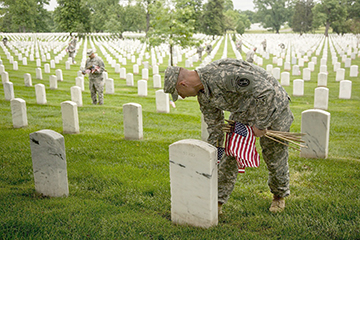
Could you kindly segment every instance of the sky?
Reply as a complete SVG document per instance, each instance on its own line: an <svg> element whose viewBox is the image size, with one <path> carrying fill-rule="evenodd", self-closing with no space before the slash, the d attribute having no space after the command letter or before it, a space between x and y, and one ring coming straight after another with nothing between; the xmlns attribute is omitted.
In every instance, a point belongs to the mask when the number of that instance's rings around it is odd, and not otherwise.
<svg viewBox="0 0 360 310"><path fill-rule="evenodd" d="M254 5L252 0L233 0L234 8L235 9L239 9L243 11L248 10L254 10ZM55 7L57 3L57 1L55 0L50 0L50 5L48 6L44 6L49 10L53 11Z"/></svg>

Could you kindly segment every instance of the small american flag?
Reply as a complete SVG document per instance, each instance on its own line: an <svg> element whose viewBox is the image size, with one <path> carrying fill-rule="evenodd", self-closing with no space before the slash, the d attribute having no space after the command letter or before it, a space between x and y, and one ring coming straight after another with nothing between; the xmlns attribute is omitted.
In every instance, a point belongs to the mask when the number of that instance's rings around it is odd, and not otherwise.
<svg viewBox="0 0 360 310"><path fill-rule="evenodd" d="M238 167L238 173L245 173L245 167L259 167L260 158L255 146L256 138L251 127L238 122L235 122L234 133L229 133L226 135L225 150L226 155L230 156L235 157Z"/></svg>
<svg viewBox="0 0 360 310"><path fill-rule="evenodd" d="M217 147L218 155L218 163L220 162L221 158L222 158L224 153L225 153L225 148L221 147Z"/></svg>

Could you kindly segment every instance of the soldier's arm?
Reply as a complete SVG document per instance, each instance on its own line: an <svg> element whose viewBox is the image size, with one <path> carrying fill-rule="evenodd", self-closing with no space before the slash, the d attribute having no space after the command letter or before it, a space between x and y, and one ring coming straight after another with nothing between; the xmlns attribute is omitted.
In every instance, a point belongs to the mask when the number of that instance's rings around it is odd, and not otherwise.
<svg viewBox="0 0 360 310"><path fill-rule="evenodd" d="M104 72L105 70L105 65L103 61L101 60L99 60L98 64L99 68L99 72L100 74Z"/></svg>
<svg viewBox="0 0 360 310"><path fill-rule="evenodd" d="M205 123L206 123L208 127L207 128L209 135L208 139L208 143L216 147L221 146L223 145L224 133L222 130L222 127L224 123L224 114L222 110L209 106L200 104L200 109L203 115Z"/></svg>

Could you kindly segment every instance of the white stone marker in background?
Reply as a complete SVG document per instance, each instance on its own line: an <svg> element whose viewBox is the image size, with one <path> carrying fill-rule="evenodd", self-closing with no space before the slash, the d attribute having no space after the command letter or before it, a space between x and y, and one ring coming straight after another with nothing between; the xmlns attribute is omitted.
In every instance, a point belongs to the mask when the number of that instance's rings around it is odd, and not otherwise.
<svg viewBox="0 0 360 310"><path fill-rule="evenodd" d="M11 82L6 82L3 84L4 90L4 96L6 101L10 101L15 98L14 94L14 90L13 83Z"/></svg>
<svg viewBox="0 0 360 310"><path fill-rule="evenodd" d="M77 86L72 86L70 90L71 90L71 101L76 103L78 107L79 106L83 106L82 95L81 87ZM66 102L68 102L67 100Z"/></svg>
<svg viewBox="0 0 360 310"><path fill-rule="evenodd" d="M49 74L50 72L50 66L47 62L44 66L44 72Z"/></svg>
<svg viewBox="0 0 360 310"><path fill-rule="evenodd" d="M27 58L26 57L22 59L22 62L24 66L27 66Z"/></svg>
<svg viewBox="0 0 360 310"><path fill-rule="evenodd" d="M317 86L322 87L326 87L327 85L327 80L328 74L323 72L320 72L318 75L318 81Z"/></svg>
<svg viewBox="0 0 360 310"><path fill-rule="evenodd" d="M308 148L301 148L300 157L309 158L327 158L328 154L329 137L330 127L330 114L329 112L316 109L311 109L302 112L301 123L301 132L307 134L303 136L303 140L305 141L304 145L308 146Z"/></svg>
<svg viewBox="0 0 360 310"><path fill-rule="evenodd" d="M203 141L191 139L186 139L174 143L169 146L170 176L171 198L171 220L175 223L207 228L218 224L218 179L217 156L217 149L213 146Z"/></svg>
<svg viewBox="0 0 360 310"><path fill-rule="evenodd" d="M345 69L343 68L341 68L337 70L336 73L336 80L337 82L341 81L345 79Z"/></svg>
<svg viewBox="0 0 360 310"><path fill-rule="evenodd" d="M0 74L4 72L5 72L5 66L1 64L0 67Z"/></svg>
<svg viewBox="0 0 360 310"><path fill-rule="evenodd" d="M45 86L42 84L36 84L35 87L36 96L36 100L37 104L46 104L47 102L46 97Z"/></svg>
<svg viewBox="0 0 360 310"><path fill-rule="evenodd" d="M296 96L303 96L304 94L304 81L301 79L297 79L293 81L293 95Z"/></svg>
<svg viewBox="0 0 360 310"><path fill-rule="evenodd" d="M281 75L281 82L280 82L282 86L290 86L290 73L288 72L282 72Z"/></svg>
<svg viewBox="0 0 360 310"><path fill-rule="evenodd" d="M126 68L120 68L120 79L126 79Z"/></svg>
<svg viewBox="0 0 360 310"><path fill-rule="evenodd" d="M156 88L162 88L161 83L161 75L157 74L153 75L153 87Z"/></svg>
<svg viewBox="0 0 360 310"><path fill-rule="evenodd" d="M348 80L342 80L341 82L340 80L339 97L341 99L351 99L352 85L352 81Z"/></svg>
<svg viewBox="0 0 360 310"><path fill-rule="evenodd" d="M53 90L58 88L57 83L57 77L55 75L51 75L50 77L49 75L50 89L52 89Z"/></svg>
<svg viewBox="0 0 360 310"><path fill-rule="evenodd" d="M54 59L53 61L52 59L50 62L50 68L55 69L56 68L55 63Z"/></svg>
<svg viewBox="0 0 360 310"><path fill-rule="evenodd" d="M134 86L134 80L133 73L127 73L126 76L126 85L129 86Z"/></svg>
<svg viewBox="0 0 360 310"><path fill-rule="evenodd" d="M152 69L153 69L153 75L159 74L159 66L158 65L154 65Z"/></svg>
<svg viewBox="0 0 360 310"><path fill-rule="evenodd" d="M315 87L314 98L314 107L315 109L319 109L328 110L329 89L325 87L317 87L316 89Z"/></svg>
<svg viewBox="0 0 360 310"><path fill-rule="evenodd" d="M65 64L65 68L66 70L70 70L71 68L71 62L70 61L66 61Z"/></svg>
<svg viewBox="0 0 360 310"><path fill-rule="evenodd" d="M70 101L66 101L61 103L61 107L63 126L63 133L66 134L76 134L80 132L79 128L78 109L78 105L76 102Z"/></svg>
<svg viewBox="0 0 360 310"><path fill-rule="evenodd" d="M138 64L134 64L133 67L133 74L139 74L139 65Z"/></svg>
<svg viewBox="0 0 360 310"><path fill-rule="evenodd" d="M123 104L123 116L124 132L125 140L139 140L143 139L143 128L142 111L142 107L140 104L134 103Z"/></svg>
<svg viewBox="0 0 360 310"><path fill-rule="evenodd" d="M7 82L9 82L9 77L8 72L5 71L1 73L2 81L3 84Z"/></svg>
<svg viewBox="0 0 360 310"><path fill-rule="evenodd" d="M266 72L269 72L267 73L272 74L273 66L272 64L268 64L267 66L266 64Z"/></svg>
<svg viewBox="0 0 360 310"><path fill-rule="evenodd" d="M114 80L111 78L109 78L105 80L105 93L108 94L113 94L115 93L114 86Z"/></svg>
<svg viewBox="0 0 360 310"><path fill-rule="evenodd" d="M56 197L68 196L69 192L68 185L66 158L64 138L62 135L52 130L45 129L30 134L30 143L32 158L34 179L35 183L35 191L45 196Z"/></svg>
<svg viewBox="0 0 360 310"><path fill-rule="evenodd" d="M27 73L25 73L24 76L24 83L26 87L28 87L32 86L32 81L31 74Z"/></svg>
<svg viewBox="0 0 360 310"><path fill-rule="evenodd" d="M170 112L169 95L168 93L164 93L164 91L163 90L159 90L155 92L156 94L156 109L157 113L168 113Z"/></svg>
<svg viewBox="0 0 360 310"><path fill-rule="evenodd" d="M36 79L42 80L43 79L42 74L42 69L40 68L36 68Z"/></svg>
<svg viewBox="0 0 360 310"><path fill-rule="evenodd" d="M350 68L350 77L357 77L358 75L358 65L352 65Z"/></svg>
<svg viewBox="0 0 360 310"><path fill-rule="evenodd" d="M63 77L62 70L60 69L56 69L55 72L56 76L58 81L63 81Z"/></svg>
<svg viewBox="0 0 360 310"><path fill-rule="evenodd" d="M308 68L304 68L303 71L303 80L306 81L310 81L311 79L311 70Z"/></svg>
<svg viewBox="0 0 360 310"><path fill-rule="evenodd" d="M300 76L301 74L301 73L300 69L298 65L293 65L292 70L292 75L295 76Z"/></svg>
<svg viewBox="0 0 360 310"><path fill-rule="evenodd" d="M27 113L26 108L26 104L25 100L19 98L15 98L11 100L11 107L13 126L15 128L21 128L27 126L28 126Z"/></svg>
<svg viewBox="0 0 360 310"><path fill-rule="evenodd" d="M280 80L280 68L276 67L277 68L273 68L272 73L273 76L278 80Z"/></svg>
<svg viewBox="0 0 360 310"><path fill-rule="evenodd" d="M139 80L138 83L138 96L145 97L147 96L147 81L145 80Z"/></svg>
<svg viewBox="0 0 360 310"><path fill-rule="evenodd" d="M18 70L18 63L19 62L15 61L13 63L13 70L16 71Z"/></svg>
<svg viewBox="0 0 360 310"><path fill-rule="evenodd" d="M147 68L143 68L142 71L142 79L144 80L148 80L149 76L149 70Z"/></svg>
<svg viewBox="0 0 360 310"><path fill-rule="evenodd" d="M75 78L76 84L76 86L80 87L82 92L83 91L85 90L84 80L84 78L82 75L81 77L77 77Z"/></svg>

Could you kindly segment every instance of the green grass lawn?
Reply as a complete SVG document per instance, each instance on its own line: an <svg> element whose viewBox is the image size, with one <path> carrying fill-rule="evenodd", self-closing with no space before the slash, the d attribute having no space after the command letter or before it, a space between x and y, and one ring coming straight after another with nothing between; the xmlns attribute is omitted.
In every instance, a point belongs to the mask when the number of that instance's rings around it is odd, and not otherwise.
<svg viewBox="0 0 360 310"><path fill-rule="evenodd" d="M28 128L13 129L10 103L4 100L4 88L0 87L0 158L0 239L237 239L360 239L360 122L360 78L349 78L349 69L346 70L346 79L352 80L352 100L338 100L339 85L332 70L330 51L328 59L329 111L331 115L329 154L328 159L310 159L300 158L298 152L290 149L291 194L286 201L286 212L276 215L270 214L268 210L272 198L267 185L267 170L262 159L259 169L246 169L245 174L239 176L231 197L224 207L224 215L220 217L218 226L206 229L171 224L171 213L168 145L183 139L201 139L200 113L196 97L178 101L169 114L156 114L155 91L152 87L151 68L148 83L148 97L142 98L137 96L137 87L127 87L125 80L121 80L98 49L99 55L104 59L109 77L115 80L115 95L105 95L105 104L101 106L92 106L86 77L83 107L79 107L80 133L75 135L64 134L65 140L70 197L64 198L46 198L36 194L33 179L29 134L42 129L50 129L62 134L61 102L70 100L70 87L75 85L75 81L80 65L83 45L76 58L77 64L66 70L64 61L56 67L63 70L64 82L58 82L58 90L49 90L49 76L55 74L55 68L48 74L43 73L43 80L35 80L35 62L29 62L25 67L19 60L19 70L14 72L2 49L0 55L14 85L15 97L24 99L27 104ZM144 137L142 141L124 141L122 105L131 102L142 104ZM320 60L318 56L318 62L313 73L311 82L305 82L305 96L292 98L291 107L295 117L291 131L300 132L301 111L312 109ZM36 104L34 87L24 87L23 73L31 73L33 85L40 83L45 84L48 104L43 105ZM166 57L159 70L162 77L168 61ZM235 58L234 54L228 41L228 57ZM221 57L223 50L223 42L214 60ZM128 61L127 72L132 72L132 63ZM142 74L134 76L135 86ZM360 66L360 58L351 62ZM292 95L292 86L284 88ZM264 60L263 69L271 61ZM185 56L179 65L184 66Z"/></svg>

